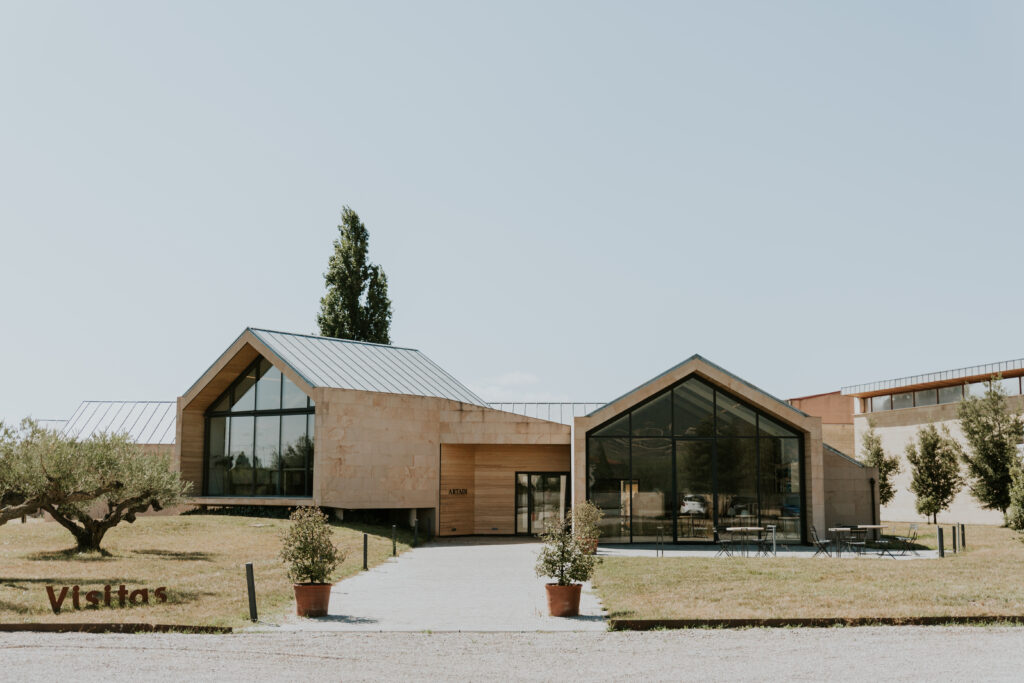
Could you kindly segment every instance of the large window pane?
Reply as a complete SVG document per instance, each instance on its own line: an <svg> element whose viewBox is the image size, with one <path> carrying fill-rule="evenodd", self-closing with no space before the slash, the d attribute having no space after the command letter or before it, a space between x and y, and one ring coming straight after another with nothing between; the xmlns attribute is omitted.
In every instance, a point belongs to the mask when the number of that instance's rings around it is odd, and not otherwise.
<svg viewBox="0 0 1024 683"><path fill-rule="evenodd" d="M1007 379L998 380L1000 385L1006 394L1011 396L1020 394L1020 378L1007 378Z"/></svg>
<svg viewBox="0 0 1024 683"><path fill-rule="evenodd" d="M233 392L233 402L230 410L237 412L244 411L250 411L255 409L255 389L257 368L254 364L243 375L235 386Z"/></svg>
<svg viewBox="0 0 1024 683"><path fill-rule="evenodd" d="M776 528L776 538L782 540L799 541L801 536L800 523L801 515L799 439L791 438L760 438L760 465L761 525L775 524Z"/></svg>
<svg viewBox="0 0 1024 683"><path fill-rule="evenodd" d="M714 440L675 440L676 462L677 526L679 540L705 541L713 538L712 520L713 500L713 473L712 469Z"/></svg>
<svg viewBox="0 0 1024 683"><path fill-rule="evenodd" d="M292 382L286 378L282 378L283 384L283 390L282 407L285 409L296 409L305 408L307 404L307 395Z"/></svg>
<svg viewBox="0 0 1024 683"><path fill-rule="evenodd" d="M601 542L610 543L630 542L630 499L633 488L629 473L629 438L588 438L588 481L591 500L605 515L599 523Z"/></svg>
<svg viewBox="0 0 1024 683"><path fill-rule="evenodd" d="M208 466L207 473L207 495L222 495L228 491L228 472L231 466L231 461L228 456L227 429L228 418L223 417L210 418L207 439Z"/></svg>
<svg viewBox="0 0 1024 683"><path fill-rule="evenodd" d="M672 440L665 438L633 438L632 443L632 478L635 483L631 507L632 515L632 537L634 542L652 542L658 540L659 526L663 539L672 541L673 511L674 507L672 457Z"/></svg>
<svg viewBox="0 0 1024 683"><path fill-rule="evenodd" d="M592 436L627 436L630 434L629 427L629 413L627 412L593 433Z"/></svg>
<svg viewBox="0 0 1024 683"><path fill-rule="evenodd" d="M671 436L671 422L672 418L671 403L671 395L667 392L632 411L632 436L649 437L664 437Z"/></svg>
<svg viewBox="0 0 1024 683"><path fill-rule="evenodd" d="M871 398L871 411L874 412L887 411L892 409L892 396L887 394L888 395L876 396Z"/></svg>
<svg viewBox="0 0 1024 683"><path fill-rule="evenodd" d="M892 405L893 409L901 409L913 407L913 392L903 392L892 395Z"/></svg>
<svg viewBox="0 0 1024 683"><path fill-rule="evenodd" d="M256 418L256 438L255 449L256 459L254 465L255 486L254 495L261 496L269 496L278 495L278 484L281 461L280 454L280 416L260 416Z"/></svg>
<svg viewBox="0 0 1024 683"><path fill-rule="evenodd" d="M756 526L758 518L757 482L757 440L750 438L721 438L717 440L719 526Z"/></svg>
<svg viewBox="0 0 1024 683"><path fill-rule="evenodd" d="M230 473L228 494L245 495L252 495L253 481L254 437L254 418L250 416L230 418L230 455L233 465Z"/></svg>
<svg viewBox="0 0 1024 683"><path fill-rule="evenodd" d="M924 406L935 405L937 402L937 391L934 389L927 389L914 392L914 402L916 406Z"/></svg>
<svg viewBox="0 0 1024 683"><path fill-rule="evenodd" d="M795 437L799 435L793 430L763 415L759 415L758 420L760 435L770 437Z"/></svg>
<svg viewBox="0 0 1024 683"><path fill-rule="evenodd" d="M717 425L718 435L730 437L739 436L756 436L756 416L755 412L738 401L721 392L717 392Z"/></svg>
<svg viewBox="0 0 1024 683"><path fill-rule="evenodd" d="M264 359L260 359L260 377L257 383L256 410L278 410L281 406L281 371Z"/></svg>
<svg viewBox="0 0 1024 683"><path fill-rule="evenodd" d="M674 431L676 436L709 437L714 435L714 391L711 387L696 379L688 379L674 389Z"/></svg>
<svg viewBox="0 0 1024 683"><path fill-rule="evenodd" d="M938 400L940 404L954 403L962 400L963 393L963 389L962 385L956 385L954 386L938 388Z"/></svg>

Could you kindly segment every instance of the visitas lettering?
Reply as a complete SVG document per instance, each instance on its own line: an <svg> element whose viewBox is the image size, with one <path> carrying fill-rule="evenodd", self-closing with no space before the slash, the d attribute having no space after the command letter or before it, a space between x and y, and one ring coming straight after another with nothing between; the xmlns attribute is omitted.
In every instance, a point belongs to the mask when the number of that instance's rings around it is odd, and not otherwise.
<svg viewBox="0 0 1024 683"><path fill-rule="evenodd" d="M98 608L101 604L106 607L112 607L112 597L116 598L117 605L121 607L128 605L150 605L150 590L146 588L137 589L129 591L123 583L115 593L110 585L105 585L102 590L90 590L84 594L84 600L89 608ZM60 587L59 593L51 586L47 585L46 590L51 608L55 614L59 613L70 592L73 609L82 609L82 596L80 586L76 585L70 587L66 586ZM167 602L166 587L161 586L153 590L152 594L156 602L161 603Z"/></svg>

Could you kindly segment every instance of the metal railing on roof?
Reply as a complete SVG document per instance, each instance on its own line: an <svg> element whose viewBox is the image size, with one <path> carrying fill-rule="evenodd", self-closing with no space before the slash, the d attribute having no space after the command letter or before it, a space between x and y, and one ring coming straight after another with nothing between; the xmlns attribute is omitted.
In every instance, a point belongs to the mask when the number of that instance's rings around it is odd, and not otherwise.
<svg viewBox="0 0 1024 683"><path fill-rule="evenodd" d="M1024 370L1024 359L1012 360L930 373L843 387L840 392L844 395L852 395L900 388L913 385L945 382L977 376L988 376L1011 371Z"/></svg>

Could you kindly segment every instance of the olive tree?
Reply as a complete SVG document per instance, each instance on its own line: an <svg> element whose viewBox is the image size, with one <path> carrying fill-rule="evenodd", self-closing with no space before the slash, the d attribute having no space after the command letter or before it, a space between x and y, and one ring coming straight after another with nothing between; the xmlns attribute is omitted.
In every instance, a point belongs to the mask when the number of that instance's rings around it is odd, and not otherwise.
<svg viewBox="0 0 1024 683"><path fill-rule="evenodd" d="M180 503L188 493L191 484L182 481L166 456L148 454L125 435L98 435L82 442L52 430L43 429L27 419L18 431L0 425L0 500L4 501L0 523L41 510L46 512L74 536L79 552L100 550L100 545L107 531L122 522L134 522L137 514Z"/></svg>

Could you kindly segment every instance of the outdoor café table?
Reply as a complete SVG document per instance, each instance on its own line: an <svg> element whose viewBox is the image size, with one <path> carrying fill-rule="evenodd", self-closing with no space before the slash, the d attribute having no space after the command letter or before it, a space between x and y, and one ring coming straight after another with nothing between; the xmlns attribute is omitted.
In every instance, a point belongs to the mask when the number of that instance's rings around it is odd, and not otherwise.
<svg viewBox="0 0 1024 683"><path fill-rule="evenodd" d="M727 527L726 530L735 533L740 533L741 537L741 548L744 556L748 556L747 543L749 532L758 532L763 531L763 527L751 526L739 526L737 527Z"/></svg>
<svg viewBox="0 0 1024 683"><path fill-rule="evenodd" d="M841 557L843 539L842 534L850 532L850 527L832 527L827 530L835 536L836 544L836 557Z"/></svg>

